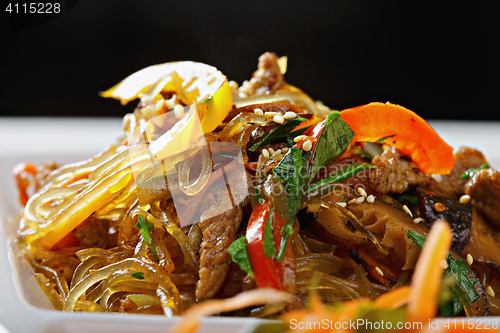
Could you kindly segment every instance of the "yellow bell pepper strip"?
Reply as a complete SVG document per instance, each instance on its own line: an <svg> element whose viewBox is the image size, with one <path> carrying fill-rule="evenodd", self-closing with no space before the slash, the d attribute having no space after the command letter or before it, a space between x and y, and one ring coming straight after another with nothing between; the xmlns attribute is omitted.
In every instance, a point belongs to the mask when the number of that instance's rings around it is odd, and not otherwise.
<svg viewBox="0 0 500 333"><path fill-rule="evenodd" d="M454 166L453 148L446 143L428 123L412 111L396 104L376 102L341 111L341 118L349 124L356 134L352 142L366 141L375 142L383 138L383 142L394 147L403 153L409 155L425 174L449 174Z"/></svg>
<svg viewBox="0 0 500 333"><path fill-rule="evenodd" d="M116 173L105 179L102 183L96 184L95 190L99 193L90 197L90 201L85 202L85 194L90 193L94 188L89 188L87 192L83 192L81 196L83 200L78 201L78 198L75 198L75 204L68 206L67 210L61 212L60 218L56 218L54 222L60 223L54 223L48 226L50 230L40 240L42 246L48 249L51 249L68 234L98 209L111 200L116 194L119 191L129 184L133 179L131 171L126 171L123 173ZM81 205L76 203L81 201Z"/></svg>
<svg viewBox="0 0 500 333"><path fill-rule="evenodd" d="M197 103L207 103L207 112L200 117L204 133L208 133L214 130L225 118L232 108L233 100L226 76L214 67L201 63L186 61L180 62L171 62L147 67L129 76L112 88L100 93L102 97L119 99L123 105L137 98L142 93L148 95L153 99L160 92L171 92L176 94L183 104L190 105Z"/></svg>

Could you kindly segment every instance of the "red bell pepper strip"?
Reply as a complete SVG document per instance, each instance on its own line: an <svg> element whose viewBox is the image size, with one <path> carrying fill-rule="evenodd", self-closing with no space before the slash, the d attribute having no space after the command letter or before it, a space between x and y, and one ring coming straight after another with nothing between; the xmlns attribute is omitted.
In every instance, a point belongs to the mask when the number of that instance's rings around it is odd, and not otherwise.
<svg viewBox="0 0 500 333"><path fill-rule="evenodd" d="M366 105L344 110L340 112L342 119L350 125L355 134L353 142L364 141L375 142L381 138L385 138L384 143L392 146L399 150L403 153L410 156L423 172L429 174L449 174L454 166L453 148L447 144L429 124L422 118L412 111L396 104L375 102Z"/></svg>
<svg viewBox="0 0 500 333"><path fill-rule="evenodd" d="M264 200L255 206L250 218L246 231L247 249L250 262L256 283L259 288L272 288L286 291L291 293L295 293L295 262L290 242L286 243L285 254L280 263L273 258L266 256L263 245L264 239L265 226L271 212L271 207L268 200ZM272 220L274 241L275 241L276 252L278 252L283 238L280 232L286 221L280 217L277 211L274 211Z"/></svg>

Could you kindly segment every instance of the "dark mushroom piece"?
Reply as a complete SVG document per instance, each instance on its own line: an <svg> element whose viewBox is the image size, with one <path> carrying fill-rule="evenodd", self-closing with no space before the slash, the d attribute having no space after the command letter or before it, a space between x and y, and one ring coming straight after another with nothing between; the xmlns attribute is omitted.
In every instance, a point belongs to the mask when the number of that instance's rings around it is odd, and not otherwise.
<svg viewBox="0 0 500 333"><path fill-rule="evenodd" d="M431 226L437 219L441 219L447 221L453 233L453 239L451 248L460 254L470 238L470 230L472 223L472 216L471 214L472 204L463 204L456 200L450 198L439 196L429 191L427 191L419 187L416 191L416 196L419 203L420 215L428 226Z"/></svg>

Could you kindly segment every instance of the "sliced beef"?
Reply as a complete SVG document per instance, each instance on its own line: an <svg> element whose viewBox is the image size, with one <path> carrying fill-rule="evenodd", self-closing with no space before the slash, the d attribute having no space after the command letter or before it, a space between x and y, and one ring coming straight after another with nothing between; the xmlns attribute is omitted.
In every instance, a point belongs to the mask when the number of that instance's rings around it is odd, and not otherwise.
<svg viewBox="0 0 500 333"><path fill-rule="evenodd" d="M203 232L203 240L200 250L200 261L199 280L196 287L196 297L199 299L206 299L213 298L219 291L224 283L232 261L227 249L233 242L243 217L243 213L241 207L234 207L219 215L210 218L201 222L201 228Z"/></svg>
<svg viewBox="0 0 500 333"><path fill-rule="evenodd" d="M370 188L374 191L382 194L393 193L401 193L408 189L411 185L424 185L429 181L429 177L422 173L419 169L416 164L401 157L393 146L383 152L382 155L376 157L372 160L372 164L377 167L375 170L371 170L369 181Z"/></svg>
<svg viewBox="0 0 500 333"><path fill-rule="evenodd" d="M416 194L419 202L420 214L422 218L424 218L426 224L430 226L438 219L441 219L447 221L451 228L453 233L453 239L451 248L459 253L463 250L465 246L470 239L470 229L472 225L472 204L463 204L455 200L435 195L434 193L418 188Z"/></svg>
<svg viewBox="0 0 500 333"><path fill-rule="evenodd" d="M442 175L442 181L439 182L431 178L426 188L441 196L457 199L464 194L464 185L466 184L467 180L460 178L463 172L471 168L477 168L486 162L486 160L481 152L475 149L466 147L461 147L454 156L455 158L455 166L449 175Z"/></svg>
<svg viewBox="0 0 500 333"><path fill-rule="evenodd" d="M243 83L239 90L240 93L244 93L249 96L254 95L261 95L267 93L271 93L279 89L284 83L284 79L278 64L278 57L275 53L267 52L259 57L258 70L252 75L252 79L249 82Z"/></svg>
<svg viewBox="0 0 500 333"><path fill-rule="evenodd" d="M488 221L493 228L500 229L500 172L491 168L489 169L479 170L474 175L465 185L465 193L471 197L474 206Z"/></svg>

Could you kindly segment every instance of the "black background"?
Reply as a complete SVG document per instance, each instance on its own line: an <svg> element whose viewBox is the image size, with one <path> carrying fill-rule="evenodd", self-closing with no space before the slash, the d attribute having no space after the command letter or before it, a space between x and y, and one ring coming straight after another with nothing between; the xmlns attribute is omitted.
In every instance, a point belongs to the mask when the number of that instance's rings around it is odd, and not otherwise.
<svg viewBox="0 0 500 333"><path fill-rule="evenodd" d="M128 75L148 65L177 60L191 60L211 64L240 84L256 69L258 56L265 51L272 51L290 58L286 80L333 108L342 109L374 101L389 101L403 105L430 119L477 119L500 120L500 1L437 1L428 3L420 1L309 1L305 0L265 1L80 0L76 6L65 14L47 23L13 33L3 7L1 17L1 60L2 84L0 91L0 116L120 116L133 109L133 105L122 107L117 101L100 98L97 93L112 86Z"/></svg>

